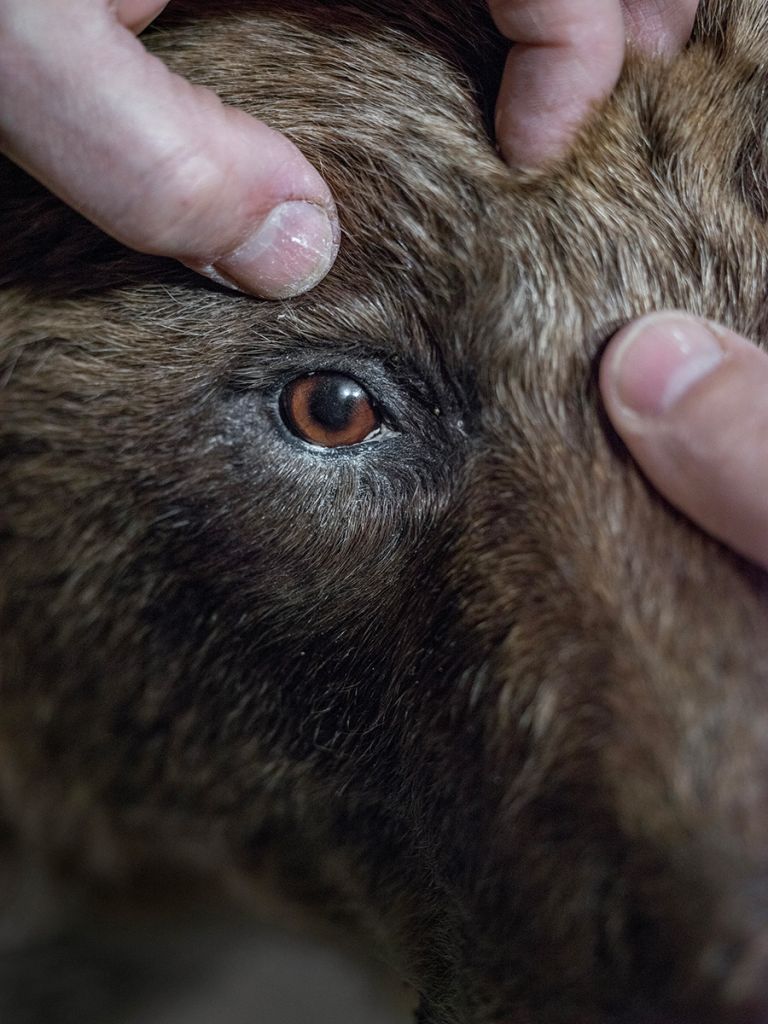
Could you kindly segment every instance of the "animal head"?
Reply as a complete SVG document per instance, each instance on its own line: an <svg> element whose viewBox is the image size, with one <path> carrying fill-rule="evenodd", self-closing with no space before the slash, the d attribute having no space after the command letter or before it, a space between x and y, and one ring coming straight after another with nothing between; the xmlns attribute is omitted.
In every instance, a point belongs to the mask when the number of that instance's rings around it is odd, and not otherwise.
<svg viewBox="0 0 768 1024"><path fill-rule="evenodd" d="M272 304L218 290L177 267L125 252L4 165L0 430L0 774L4 818L18 845L97 876L131 877L135 864L190 862L250 879L274 856L297 886L312 878L337 911L353 915L423 993L421 1020L443 1024L763 1020L768 1004L765 874L768 857L768 647L766 578L696 531L653 493L603 419L594 374L604 340L631 317L676 305L766 340L766 171L768 15L757 0L704 4L691 46L675 61L630 59L616 94L591 120L567 158L538 177L510 171L497 159L485 125L503 53L480 3L178 3L150 43L171 66L292 135L334 188L344 225L340 258L330 277L305 297Z"/></svg>

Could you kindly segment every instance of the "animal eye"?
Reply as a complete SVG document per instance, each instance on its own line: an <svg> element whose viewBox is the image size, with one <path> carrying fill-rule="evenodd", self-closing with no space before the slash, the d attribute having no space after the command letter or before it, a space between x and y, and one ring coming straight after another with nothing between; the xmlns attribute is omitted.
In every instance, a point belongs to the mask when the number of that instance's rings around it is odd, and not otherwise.
<svg viewBox="0 0 768 1024"><path fill-rule="evenodd" d="M357 381L340 373L320 372L297 377L284 388L280 401L281 411L284 421L291 432L309 443L328 448L356 445L376 434L381 426L381 417L373 399Z"/></svg>

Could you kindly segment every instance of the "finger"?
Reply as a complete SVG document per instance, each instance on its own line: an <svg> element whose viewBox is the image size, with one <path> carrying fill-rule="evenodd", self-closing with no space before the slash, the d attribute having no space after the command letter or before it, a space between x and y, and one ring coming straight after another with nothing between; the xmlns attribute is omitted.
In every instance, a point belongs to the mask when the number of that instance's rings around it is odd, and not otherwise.
<svg viewBox="0 0 768 1024"><path fill-rule="evenodd" d="M534 167L560 155L567 147L574 132L594 104L606 96L618 80L624 57L625 28L620 0L494 0L489 0L492 14L500 31L515 44L510 51L498 97L496 123L497 136L504 158L515 166Z"/></svg>
<svg viewBox="0 0 768 1024"><path fill-rule="evenodd" d="M601 365L601 389L611 421L648 477L669 500L703 528L746 557L768 568L768 356L734 333L679 313L654 314L625 329L612 340Z"/></svg>
<svg viewBox="0 0 768 1024"><path fill-rule="evenodd" d="M627 33L637 47L648 53L661 54L672 54L683 48L690 36L699 4L699 0L625 0L625 14Z"/></svg>
<svg viewBox="0 0 768 1024"><path fill-rule="evenodd" d="M212 93L192 86L150 55L101 3L80 2L80 17L55 18L51 10L59 1L30 3L0 5L0 144L6 153L88 218L127 245L149 253L173 257L214 278L269 298L296 294L315 284L333 264L338 238L334 205L323 179L286 138L239 111L224 106Z"/></svg>
<svg viewBox="0 0 768 1024"><path fill-rule="evenodd" d="M118 0L113 3L114 12L119 22L137 35L144 29L158 16L167 5L168 0Z"/></svg>

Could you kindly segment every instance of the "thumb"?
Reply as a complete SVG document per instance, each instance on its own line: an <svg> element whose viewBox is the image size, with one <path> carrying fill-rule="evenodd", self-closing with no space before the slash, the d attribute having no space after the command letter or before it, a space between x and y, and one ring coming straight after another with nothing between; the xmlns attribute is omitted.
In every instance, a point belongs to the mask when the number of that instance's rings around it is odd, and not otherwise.
<svg viewBox="0 0 768 1024"><path fill-rule="evenodd" d="M171 73L162 62L150 55L101 0L79 0L63 6L58 0L8 0L0 6L0 146L11 157L72 206L123 243L144 252L172 257L215 279L266 297L283 297L304 291L325 275L332 263L339 243L334 203L322 178L288 139L242 112L223 105L216 96Z"/></svg>
<svg viewBox="0 0 768 1024"><path fill-rule="evenodd" d="M768 568L768 356L733 332L680 313L661 313L648 316L620 332L610 344L602 361L600 383L606 407L614 426L650 480L676 506L707 531L748 558Z"/></svg>

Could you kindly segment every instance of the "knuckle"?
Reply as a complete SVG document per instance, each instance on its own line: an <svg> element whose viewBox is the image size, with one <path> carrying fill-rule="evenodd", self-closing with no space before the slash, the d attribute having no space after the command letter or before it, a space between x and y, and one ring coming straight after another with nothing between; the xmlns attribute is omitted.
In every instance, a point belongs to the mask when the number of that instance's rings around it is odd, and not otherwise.
<svg viewBox="0 0 768 1024"><path fill-rule="evenodd" d="M226 174L223 167L207 153L181 145L154 160L150 168L139 176L135 187L125 199L117 219L116 232L136 249L155 255L197 254L200 249L215 244L215 240L210 237L222 216L221 210L226 207L227 193L225 186Z"/></svg>

